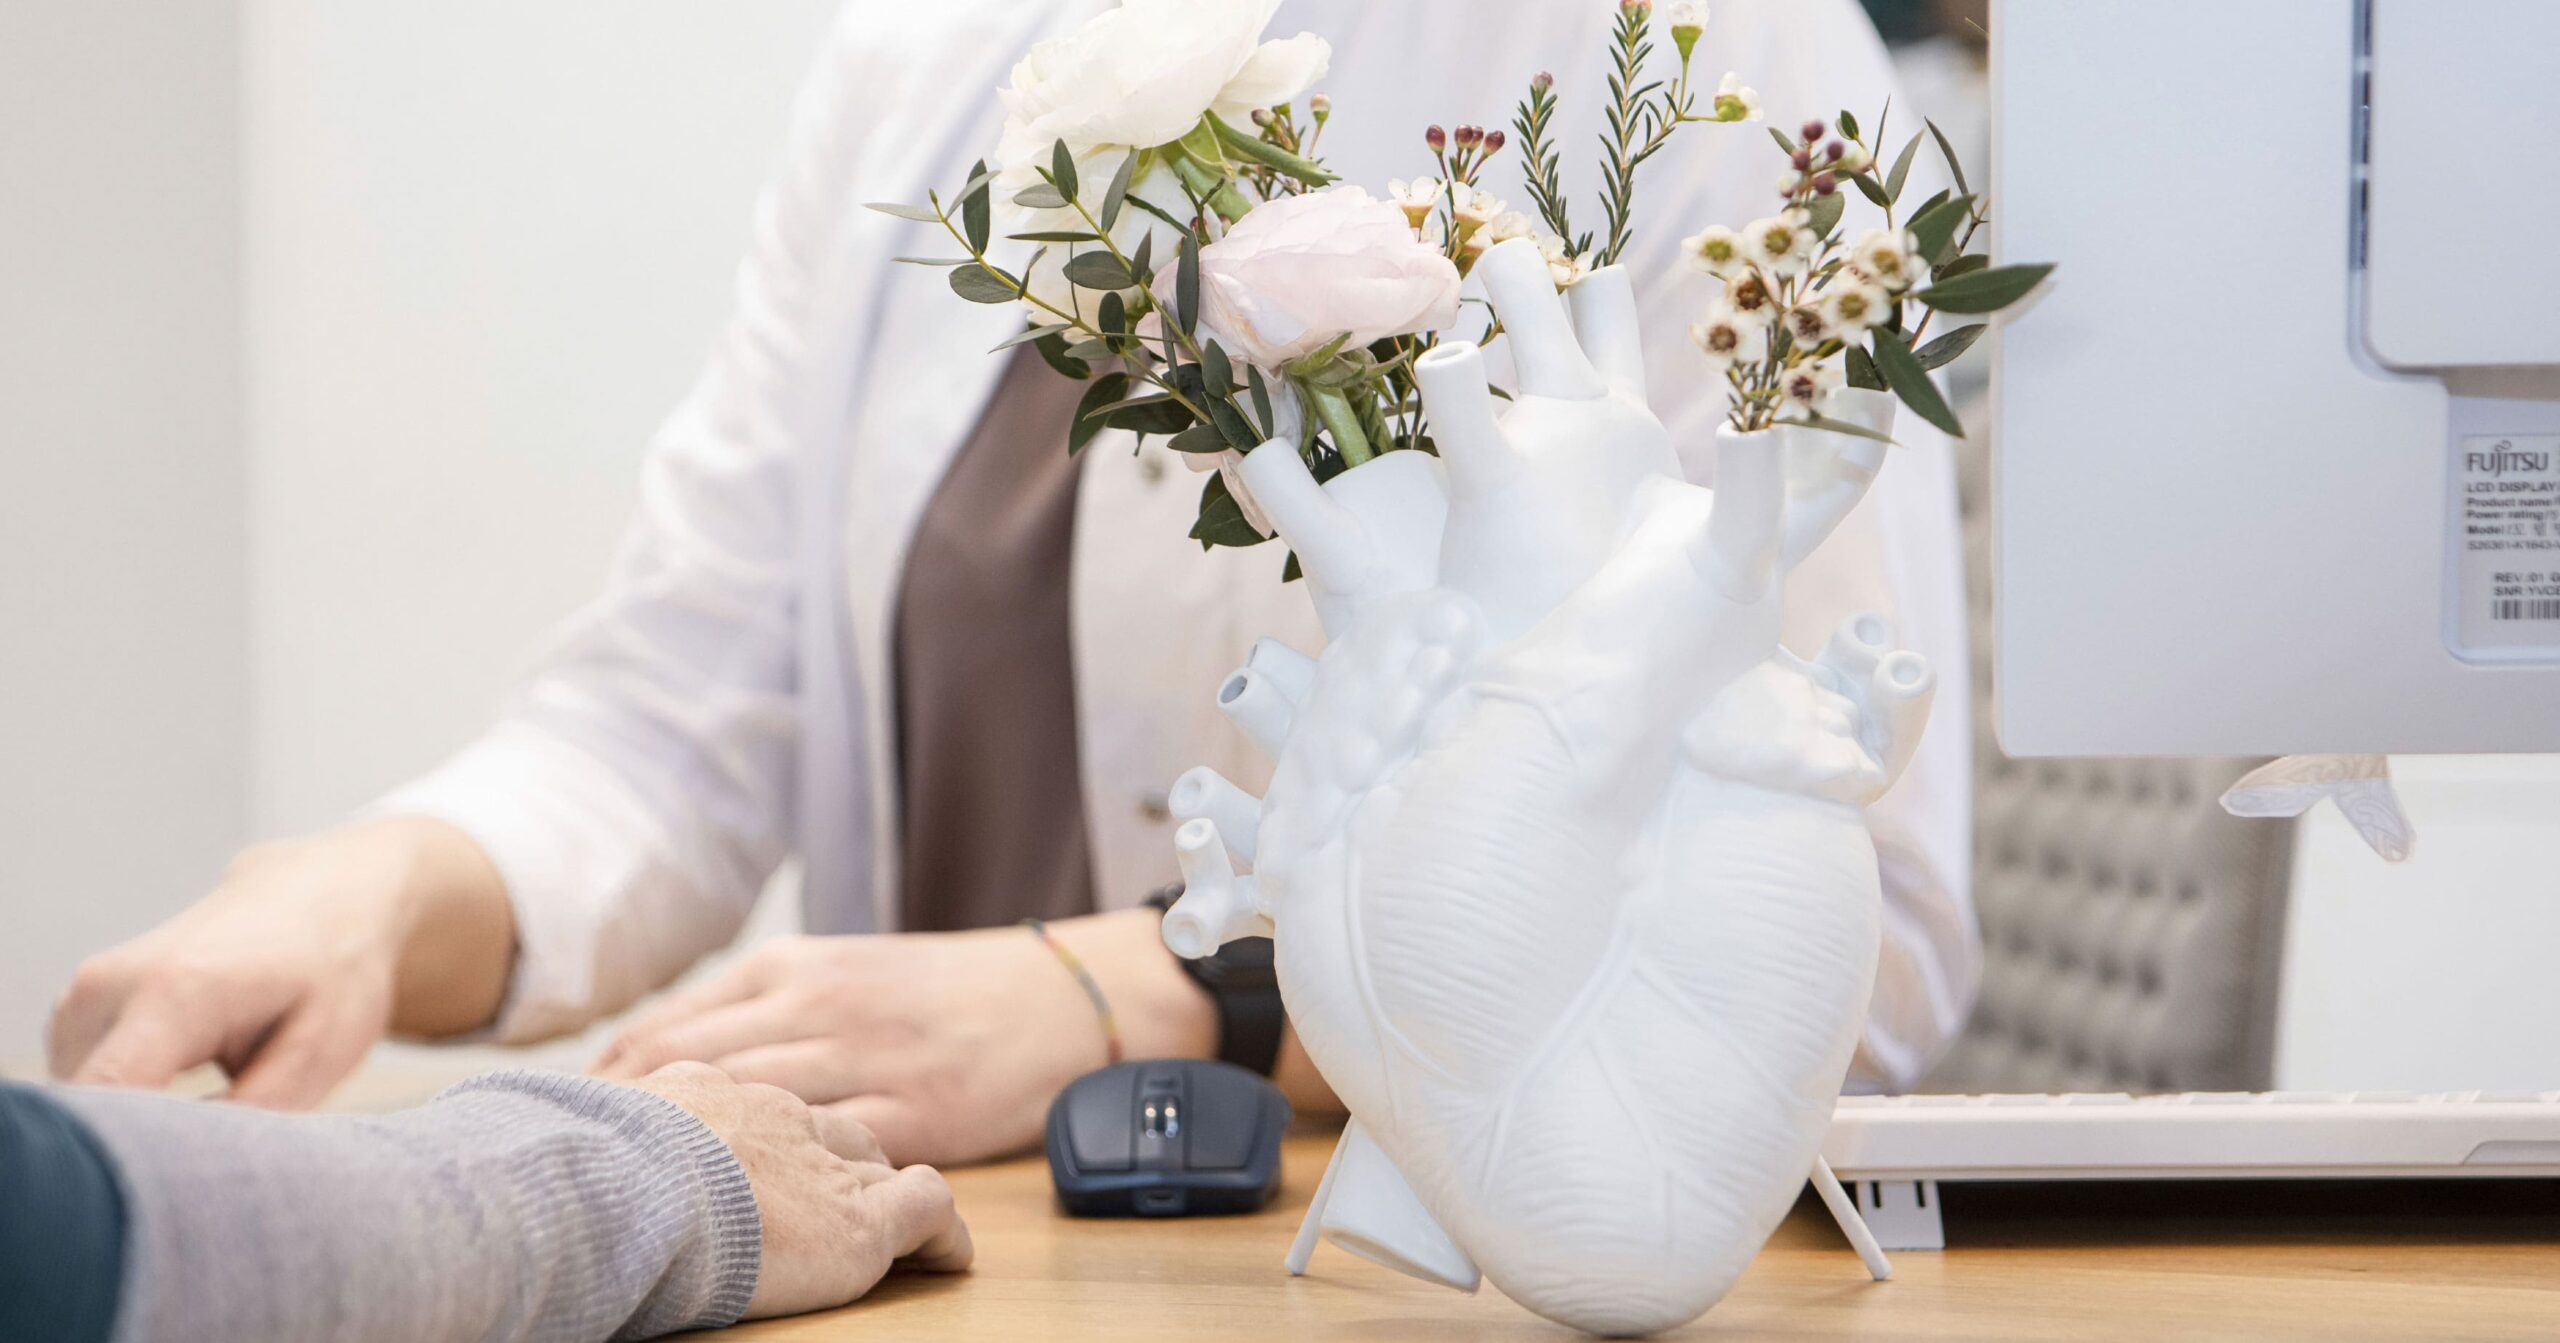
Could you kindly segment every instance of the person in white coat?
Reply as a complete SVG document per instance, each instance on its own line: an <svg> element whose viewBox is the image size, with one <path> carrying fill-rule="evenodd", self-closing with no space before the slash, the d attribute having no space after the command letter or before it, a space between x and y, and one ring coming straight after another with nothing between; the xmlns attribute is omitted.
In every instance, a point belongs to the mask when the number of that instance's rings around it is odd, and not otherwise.
<svg viewBox="0 0 2560 1343"><path fill-rule="evenodd" d="M53 1067L78 1080L153 1085L204 1061L229 1070L239 1099L285 1107L316 1103L386 1032L526 1041L576 1030L649 994L731 939L774 876L795 858L807 935L769 945L630 1021L598 1068L618 1077L693 1058L853 1114L901 1161L963 1162L1029 1146L1057 1089L1107 1059L1217 1052L1221 1005L1162 947L1147 897L1176 878L1166 786L1204 760L1251 789L1265 773L1210 694L1258 636L1320 644L1301 585L1281 583L1281 546L1206 551L1187 538L1199 484L1160 443L1107 432L1068 465L1063 424L1013 412L1057 394L1033 361L985 353L1022 325L1018 311L956 301L940 272L891 260L933 247L924 226L861 208L952 189L998 138L998 89L1022 51L1081 22L1101 0L848 1L801 97L784 169L762 198L729 332L647 458L642 504L604 593L574 617L486 735L343 829L248 850L195 908L82 967L51 1023ZM1314 30L1333 44L1327 162L1354 183L1426 175L1425 125L1501 124L1535 72L1555 72L1569 182L1587 190L1614 0L1291 0L1274 31ZM1883 964L1852 1086L1886 1089L1916 1080L1963 1018L1975 982L1966 696L1946 693L1915 764L1871 816L1887 899ZM1910 418L1871 497L1790 584L1788 642L1806 655L1852 610L1884 611L1945 676L1967 666L1950 445ZM1658 412L1688 453L1704 455L1723 399L1683 334L1708 291L1677 262L1681 235L1773 212L1782 162L1761 126L1691 126L1643 174L1630 268L1644 291L1648 372ZM1778 125L1881 107L1894 88L1883 46L1852 0L1719 0L1699 64L1743 72ZM1304 1105L1329 1099L1299 1052L1282 1047L1276 1074ZM1503 190L1516 149L1485 180Z"/></svg>

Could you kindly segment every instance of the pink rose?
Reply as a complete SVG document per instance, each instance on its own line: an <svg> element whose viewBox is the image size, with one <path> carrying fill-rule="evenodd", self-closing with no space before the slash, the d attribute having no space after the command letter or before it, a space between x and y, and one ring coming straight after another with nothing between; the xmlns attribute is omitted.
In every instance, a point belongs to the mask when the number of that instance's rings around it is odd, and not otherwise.
<svg viewBox="0 0 2560 1343"><path fill-rule="evenodd" d="M1354 186L1342 185L1259 204L1200 254L1200 325L1231 355L1270 370L1317 351L1347 332L1352 348L1390 336L1441 329L1455 323L1462 280L1442 251L1419 240L1401 209ZM1166 263L1157 270L1156 297L1170 310L1177 268Z"/></svg>

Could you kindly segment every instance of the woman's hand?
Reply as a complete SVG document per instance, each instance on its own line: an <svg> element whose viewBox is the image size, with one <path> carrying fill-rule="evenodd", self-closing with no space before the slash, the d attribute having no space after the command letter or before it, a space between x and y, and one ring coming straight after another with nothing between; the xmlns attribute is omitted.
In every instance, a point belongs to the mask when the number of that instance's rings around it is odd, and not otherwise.
<svg viewBox="0 0 2560 1343"><path fill-rule="evenodd" d="M47 1041L53 1074L76 1083L157 1088L199 1064L216 1063L232 1078L231 1098L274 1108L307 1108L320 1102L390 1029L443 1035L473 1028L495 1014L511 959L513 925L502 882L477 846L457 829L429 819L392 818L250 849L233 861L220 886L174 919L83 964L52 1014Z"/></svg>
<svg viewBox="0 0 2560 1343"><path fill-rule="evenodd" d="M973 1257L972 1243L945 1180L929 1166L891 1167L874 1135L842 1111L814 1110L782 1089L741 1084L708 1065L680 1062L631 1083L695 1114L731 1150L747 1176L756 1200L762 1238L762 1261L747 1317L760 1318L834 1308L864 1296L896 1263L936 1272L965 1270Z"/></svg>
<svg viewBox="0 0 2560 1343"><path fill-rule="evenodd" d="M1021 1151L1037 1143L1051 1099L1067 1083L1108 1059L1103 1025L1071 973L1039 939L1020 927L960 933L797 937L769 944L705 983L680 991L639 1014L598 1060L597 1075L626 1080L681 1059L708 1062L739 1081L769 1083L869 1127L896 1160L956 1164ZM1134 910L1053 922L1050 933L1085 962L1113 1006L1128 1057L1205 1056L1216 1046L1215 1008L1163 947L1152 910Z"/></svg>

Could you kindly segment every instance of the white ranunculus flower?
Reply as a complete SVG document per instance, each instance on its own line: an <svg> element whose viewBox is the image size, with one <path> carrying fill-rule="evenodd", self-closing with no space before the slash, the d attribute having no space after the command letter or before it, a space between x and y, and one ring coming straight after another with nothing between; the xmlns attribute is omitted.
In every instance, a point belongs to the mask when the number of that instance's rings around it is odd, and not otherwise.
<svg viewBox="0 0 2560 1343"><path fill-rule="evenodd" d="M1001 98L1008 117L996 152L1001 200L1037 182L1037 170L1048 165L1054 143L1063 140L1078 160L1079 174L1098 193L1128 154L1178 140L1212 110L1239 129L1249 129L1251 112L1293 100L1321 78L1329 65L1330 45L1312 34L1265 42L1261 36L1280 0L1130 0L1101 13L1067 36L1038 44L1016 65Z"/></svg>
<svg viewBox="0 0 2560 1343"><path fill-rule="evenodd" d="M1200 254L1200 323L1231 355L1270 370L1322 348L1346 332L1354 348L1390 336L1446 328L1457 318L1461 280L1456 268L1440 250L1417 240L1400 207L1374 198L1358 186L1343 185L1259 204ZM1159 268L1156 297L1169 309L1175 297L1176 267Z"/></svg>

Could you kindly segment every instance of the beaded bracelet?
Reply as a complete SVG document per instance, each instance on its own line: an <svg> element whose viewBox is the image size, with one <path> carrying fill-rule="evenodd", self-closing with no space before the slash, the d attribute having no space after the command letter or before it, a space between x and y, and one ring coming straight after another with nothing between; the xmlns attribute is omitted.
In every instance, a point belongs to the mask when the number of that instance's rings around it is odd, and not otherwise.
<svg viewBox="0 0 2560 1343"><path fill-rule="evenodd" d="M1022 919L1020 926L1026 928L1046 946L1072 975L1095 1009L1105 1034L1108 1062L1115 1064L1124 1059L1124 1046L1114 1011L1102 988L1080 958L1053 935L1043 920L1034 917Z"/></svg>

